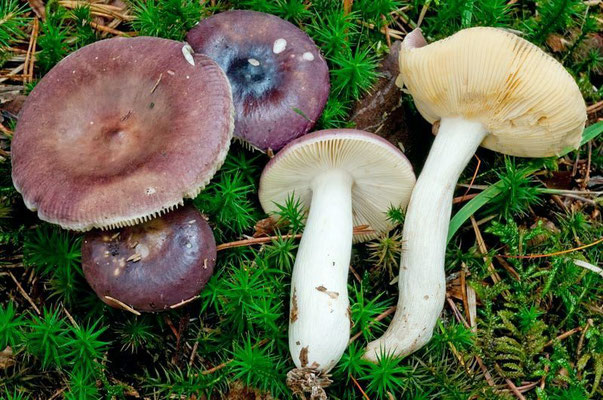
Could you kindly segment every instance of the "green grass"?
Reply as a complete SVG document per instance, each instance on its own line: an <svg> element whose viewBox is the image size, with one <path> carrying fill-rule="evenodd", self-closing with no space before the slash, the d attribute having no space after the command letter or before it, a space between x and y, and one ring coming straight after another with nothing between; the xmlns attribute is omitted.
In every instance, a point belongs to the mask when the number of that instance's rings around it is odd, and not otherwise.
<svg viewBox="0 0 603 400"><path fill-rule="evenodd" d="M370 399L514 399L509 383L530 388L522 394L527 399L594 399L603 397L602 276L576 264L576 260L600 267L602 244L566 252L602 239L601 200L566 198L560 191L544 187L557 182L565 189L601 190L601 184L585 186L586 160L590 160L591 185L603 175L603 121L587 127L581 148L553 159L535 160L507 157L479 149L481 165L471 193L480 194L454 208L449 231L446 264L451 300L460 315L467 319L466 307L458 297L461 274L478 299L476 329L468 328L447 304L429 345L412 355L398 360L384 353L376 365L362 359L363 346L383 332L392 316L376 321L396 303L397 285L391 282L397 273L403 212L392 208L388 214L395 230L369 243L353 246L352 263L358 276L350 274L349 285L353 340L334 371L328 392L332 399L360 399L362 389ZM220 251L215 272L199 300L178 310L138 317L104 305L82 279L80 236L40 222L24 208L10 181L10 160L0 161L0 351L11 348L0 356L0 399L48 399L60 390L66 399L125 399L136 391L142 398L219 397L231 390L247 390L247 398L291 398L284 381L291 367L287 341L289 284L298 241L284 236L304 231L304 211L294 197L281 205L275 239L266 244ZM576 79L589 106L602 99L603 60L596 46L602 15L599 7L577 0L545 0L537 2L454 0L355 0L350 14L343 12L343 0L144 1L129 0L131 20L118 25L119 30L180 40L199 19L234 7L269 12L285 18L307 32L321 48L330 69L332 92L316 129L351 126L348 114L357 98L365 94L378 77L378 66L388 44L381 30L386 24L391 30L410 29L422 18L421 28L430 42L467 27L488 25L513 29L557 58ZM193 204L207 215L219 244L252 236L255 224L265 216L257 200L258 179L268 158L234 144L223 167ZM25 95L60 59L87 44L105 37L89 23L97 21L90 7L68 9L53 0L46 2L46 19L40 23L34 81L23 87ZM0 69L15 68L16 48L27 49L34 14L26 2L0 0ZM478 221L486 252L478 245L470 217ZM472 162L459 182L470 183L476 165ZM412 106L404 108L409 122L421 119ZM2 125L13 130L16 122L7 115ZM429 138L429 131L416 130L413 134ZM8 150L9 140L2 138L2 148ZM536 254L549 256L539 258L518 258ZM462 196L467 188L459 188L454 195Z"/></svg>

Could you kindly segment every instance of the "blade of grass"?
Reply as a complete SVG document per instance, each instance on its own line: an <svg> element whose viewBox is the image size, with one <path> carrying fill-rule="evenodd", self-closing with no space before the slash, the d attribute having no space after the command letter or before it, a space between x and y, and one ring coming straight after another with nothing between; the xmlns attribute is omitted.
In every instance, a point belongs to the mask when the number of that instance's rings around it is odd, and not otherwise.
<svg viewBox="0 0 603 400"><path fill-rule="evenodd" d="M498 181L483 191L478 195L472 199L454 215L450 222L447 242L449 242L454 235L463 224L478 210L500 194L502 190L502 182ZM598 122L588 127L584 130L581 142L581 146L600 135L603 131L603 122ZM526 169L526 176L533 173L540 169L541 163L535 163L535 165ZM559 156L564 156L573 150L565 150Z"/></svg>

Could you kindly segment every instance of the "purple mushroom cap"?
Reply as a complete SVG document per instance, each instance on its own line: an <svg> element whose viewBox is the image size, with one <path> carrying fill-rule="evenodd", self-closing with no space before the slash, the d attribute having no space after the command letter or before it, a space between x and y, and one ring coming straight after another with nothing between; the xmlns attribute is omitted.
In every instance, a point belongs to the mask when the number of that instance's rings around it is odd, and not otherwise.
<svg viewBox="0 0 603 400"><path fill-rule="evenodd" d="M142 224L113 231L92 231L86 234L82 246L82 265L85 278L101 300L113 307L129 309L131 311L160 311L177 307L187 303L198 295L212 275L216 259L216 247L212 230L201 214L193 206L187 206Z"/></svg>
<svg viewBox="0 0 603 400"><path fill-rule="evenodd" d="M139 37L106 39L86 46L66 57L42 78L28 97L21 112L12 144L12 175L14 185L21 194L28 208L38 212L39 218L69 229L84 231L94 228L112 228L136 224L183 204L183 197L194 198L209 181L222 164L228 152L233 130L233 104L228 80L220 67L207 56L195 54L188 44L160 38Z"/></svg>
<svg viewBox="0 0 603 400"><path fill-rule="evenodd" d="M218 14L203 20L187 34L187 41L197 53L206 54L218 63L230 80L235 106L235 135L254 148L264 151L270 149L277 151L292 140L308 132L314 125L326 103L330 88L328 67L318 48L308 35L292 24L273 15L251 11L235 10Z"/></svg>

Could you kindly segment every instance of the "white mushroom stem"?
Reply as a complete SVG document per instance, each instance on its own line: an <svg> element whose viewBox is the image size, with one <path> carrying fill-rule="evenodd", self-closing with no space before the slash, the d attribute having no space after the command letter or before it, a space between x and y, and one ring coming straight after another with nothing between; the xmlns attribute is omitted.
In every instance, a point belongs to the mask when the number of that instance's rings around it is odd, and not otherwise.
<svg viewBox="0 0 603 400"><path fill-rule="evenodd" d="M352 198L351 193L353 178L344 170L327 170L314 178L311 184L312 192L312 200L309 214L294 265L291 287L289 330L289 346L292 357L298 368L311 368L318 371L327 372L336 365L346 348L350 335L349 303L347 289L347 279L351 252L353 232Z"/></svg>
<svg viewBox="0 0 603 400"><path fill-rule="evenodd" d="M405 356L419 349L431 339L433 330L444 304L446 287L444 266L447 234L450 220L453 191L461 173L487 134L482 124L459 118L443 118L439 130L422 171L414 188L407 211L403 231L403 247L399 277L399 298L396 312L390 325L382 337L369 343L365 357L374 361L383 353Z"/></svg>

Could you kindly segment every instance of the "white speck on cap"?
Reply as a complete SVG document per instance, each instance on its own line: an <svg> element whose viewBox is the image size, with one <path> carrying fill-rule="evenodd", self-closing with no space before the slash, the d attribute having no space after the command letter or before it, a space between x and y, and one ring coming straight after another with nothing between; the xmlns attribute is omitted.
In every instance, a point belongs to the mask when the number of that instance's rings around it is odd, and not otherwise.
<svg viewBox="0 0 603 400"><path fill-rule="evenodd" d="M251 58L248 59L249 64L251 64L253 66L259 66L260 64L260 63L257 59Z"/></svg>
<svg viewBox="0 0 603 400"><path fill-rule="evenodd" d="M189 44L185 44L182 48L182 52L185 58L188 63L194 66L195 64L194 58L193 57L194 51L190 45Z"/></svg>
<svg viewBox="0 0 603 400"><path fill-rule="evenodd" d="M273 44L273 52L276 54L278 54L282 52L286 49L287 43L287 42L284 38L280 38L276 40L275 40Z"/></svg>
<svg viewBox="0 0 603 400"><path fill-rule="evenodd" d="M304 60L309 61L313 61L314 59L314 55L310 52L305 52L302 57Z"/></svg>

